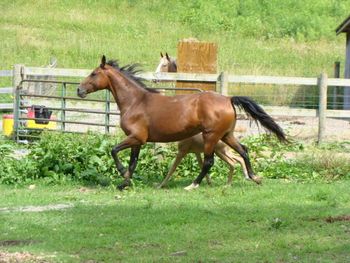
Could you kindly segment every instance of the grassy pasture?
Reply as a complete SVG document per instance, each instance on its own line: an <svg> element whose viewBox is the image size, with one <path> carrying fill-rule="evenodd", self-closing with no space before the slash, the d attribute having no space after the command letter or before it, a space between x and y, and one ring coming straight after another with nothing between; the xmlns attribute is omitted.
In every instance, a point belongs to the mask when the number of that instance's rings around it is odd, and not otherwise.
<svg viewBox="0 0 350 263"><path fill-rule="evenodd" d="M22 63L31 66L45 66L51 56L57 57L60 67L83 68L93 68L98 62L101 54L120 59L122 63L141 62L146 70L154 70L160 51L166 51L175 56L178 40L190 37L195 37L203 41L213 41L219 44L219 69L241 74L267 74L278 75L315 76L325 69L330 75L333 71L333 62L340 59L343 63L345 36L335 36L335 29L347 15L347 1L313 0L307 2L301 1L223 1L218 5L206 0L188 1L139 1L135 0L111 1L82 1L78 0L72 1L19 1L0 1L1 14L0 21L0 36L1 40L0 59L0 68L10 68L13 64Z"/></svg>
<svg viewBox="0 0 350 263"><path fill-rule="evenodd" d="M134 62L140 63L145 71L153 71L158 63L160 51L176 56L178 41L185 38L195 37L203 41L211 41L218 43L218 71L226 71L230 73L246 75L273 75L314 77L325 71L332 77L334 61L339 61L344 65L345 35L335 36L335 29L348 14L346 0L332 1L334 0L286 1L221 1L219 6L208 0L184 1L149 1L129 0L115 1L111 0L97 1L92 0L86 1L77 0L69 1L23 1L1 1L0 34L1 41L0 56L0 69L9 69L15 64L24 64L28 66L44 66L48 64L50 57L57 57L58 67L71 68L93 68L98 65L101 54L106 54L108 58L119 59L122 65ZM290 105L290 99L283 95L278 98L274 95L274 88L265 87L253 87L253 93L262 91L262 95L256 95L259 101L286 105ZM11 78L1 78L0 86L11 86ZM6 95L0 95L0 102L11 102L11 97ZM287 94L284 86L276 89L283 89L282 94ZM287 90L294 97L298 92ZM260 97L269 94L267 99ZM304 100L299 97L295 100Z"/></svg>
<svg viewBox="0 0 350 263"><path fill-rule="evenodd" d="M232 187L216 186L212 187L204 186L197 191L187 192L181 188L190 181L182 180L173 188L162 190L137 188L122 192L106 188L82 188L74 185L62 187L37 185L34 189L0 186L2 194L0 198L1 208L11 208L10 212L0 211L0 245L12 240L12 245L2 245L0 250L10 252L27 252L52 262L252 262L346 262L350 260L350 250L349 239L350 225L348 221L343 221L336 216L350 215L349 180L340 181L330 184L321 182L311 183L292 183L281 180L267 180L260 186L237 179ZM73 207L62 210L37 212L20 212L16 209L25 206L43 206L52 204L69 204Z"/></svg>

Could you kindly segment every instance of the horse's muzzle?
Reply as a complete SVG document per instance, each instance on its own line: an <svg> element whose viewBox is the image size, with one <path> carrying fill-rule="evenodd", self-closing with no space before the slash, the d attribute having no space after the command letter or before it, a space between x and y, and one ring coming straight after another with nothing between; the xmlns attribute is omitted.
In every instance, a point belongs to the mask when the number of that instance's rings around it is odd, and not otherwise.
<svg viewBox="0 0 350 263"><path fill-rule="evenodd" d="M77 95L81 98L85 98L87 95L87 93L85 89L83 89L80 85L77 89Z"/></svg>

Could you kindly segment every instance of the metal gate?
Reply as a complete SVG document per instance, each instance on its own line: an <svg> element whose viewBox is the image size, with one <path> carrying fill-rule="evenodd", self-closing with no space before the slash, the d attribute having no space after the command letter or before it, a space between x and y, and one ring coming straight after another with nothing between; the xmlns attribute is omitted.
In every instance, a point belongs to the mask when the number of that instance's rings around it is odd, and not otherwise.
<svg viewBox="0 0 350 263"><path fill-rule="evenodd" d="M22 80L16 89L15 94L14 119L14 140L19 141L38 136L36 131L49 130L53 130L65 132L84 132L87 130L96 130L107 133L116 128L116 124L111 124L111 118L118 119L119 113L119 109L111 110L111 100L109 91L102 92L93 97L82 99L75 95L78 82L60 81L30 80ZM29 89L29 83L48 83L56 85L55 93L50 95L42 94L38 94ZM43 109L52 113L49 118L35 114L33 116L33 105L37 105ZM94 119L89 115L95 115ZM93 129L90 127L97 127L97 129Z"/></svg>
<svg viewBox="0 0 350 263"><path fill-rule="evenodd" d="M80 133L90 131L109 133L114 132L119 128L119 124L120 112L109 90L99 92L90 94L88 98L83 99L75 95L79 82L26 79L20 82L15 91L14 116L14 139L18 142L28 140L32 138L38 137L38 132L43 130ZM29 84L38 83L51 84L56 86L55 90L49 94L38 93L35 89L31 89ZM166 91L182 90L181 88L155 88L161 90ZM36 114L38 108L43 110L43 112L50 112L50 115L40 114ZM192 88L193 91L201 92L203 90Z"/></svg>

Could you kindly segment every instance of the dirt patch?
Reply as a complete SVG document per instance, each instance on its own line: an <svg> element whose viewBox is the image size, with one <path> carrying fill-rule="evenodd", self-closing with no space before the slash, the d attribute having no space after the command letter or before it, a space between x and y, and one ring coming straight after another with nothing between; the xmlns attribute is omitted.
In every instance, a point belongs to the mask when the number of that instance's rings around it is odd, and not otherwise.
<svg viewBox="0 0 350 263"><path fill-rule="evenodd" d="M3 252L0 251L0 263L21 263L25 262L36 263L44 263L49 262L40 257L37 257L32 254L24 252L24 253L17 252L13 253Z"/></svg>
<svg viewBox="0 0 350 263"><path fill-rule="evenodd" d="M345 221L350 222L350 215L343 215L334 217L330 216L325 219L325 220L327 223L331 223Z"/></svg>
<svg viewBox="0 0 350 263"><path fill-rule="evenodd" d="M15 208L10 208L4 207L6 208L0 208L0 213L3 212L3 213L16 212L40 212L54 210L61 210L71 208L75 206L72 204L56 204L54 205L35 206L27 206Z"/></svg>
<svg viewBox="0 0 350 263"><path fill-rule="evenodd" d="M299 139L307 141L316 141L318 137L318 118L314 117L278 117L272 116L282 128L288 133L288 137L294 139ZM337 141L350 140L350 124L349 120L338 119L330 118L326 118L326 127L324 137L324 141ZM236 126L246 128L246 132L238 133L240 135L245 137L251 135L261 134L265 132L263 128L259 127L253 122L247 119L239 119Z"/></svg>

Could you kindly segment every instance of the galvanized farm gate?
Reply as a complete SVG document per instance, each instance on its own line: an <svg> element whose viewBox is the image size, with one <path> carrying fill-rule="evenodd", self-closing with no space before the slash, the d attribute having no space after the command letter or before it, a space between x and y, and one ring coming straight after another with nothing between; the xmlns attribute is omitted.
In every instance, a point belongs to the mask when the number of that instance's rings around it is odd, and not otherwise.
<svg viewBox="0 0 350 263"><path fill-rule="evenodd" d="M79 81L51 80L32 79L32 76L41 76L38 72L34 73L29 69L22 66L15 66L15 72L20 73L14 75L15 86L14 117L14 122L13 137L17 142L39 136L36 132L45 129L50 131L55 130L63 132L85 132L90 130L109 133L118 129L119 117L120 113L113 98L108 90L90 95L83 99L75 95ZM47 93L35 92L38 90L30 88L33 83L48 84L55 86L54 92ZM29 116L28 112L32 110L33 105L50 112L51 117L47 118L40 116ZM160 90L168 92L178 90L184 90L180 88L162 87ZM195 88L185 89L200 93L202 90ZM85 76L85 73L91 71L83 71L82 75ZM48 123L54 123L54 125L48 125ZM62 77L62 74L55 77ZM69 74L74 76L74 74L70 73Z"/></svg>

